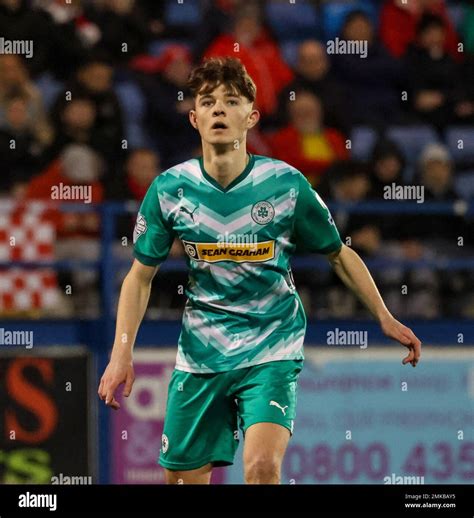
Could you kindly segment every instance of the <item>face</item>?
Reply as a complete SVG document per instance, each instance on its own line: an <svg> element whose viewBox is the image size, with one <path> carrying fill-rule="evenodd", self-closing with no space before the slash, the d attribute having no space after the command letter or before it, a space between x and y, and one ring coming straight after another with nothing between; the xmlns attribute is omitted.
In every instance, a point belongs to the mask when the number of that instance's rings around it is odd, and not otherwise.
<svg viewBox="0 0 474 518"><path fill-rule="evenodd" d="M164 72L164 76L172 83L178 86L184 86L186 83L188 78L191 71L191 65L187 59L181 57L172 61L166 68Z"/></svg>
<svg viewBox="0 0 474 518"><path fill-rule="evenodd" d="M4 84L9 85L16 85L24 81L26 76L23 66L19 57L14 55L4 55L0 57L0 67L1 79Z"/></svg>
<svg viewBox="0 0 474 518"><path fill-rule="evenodd" d="M108 91L112 85L113 68L103 63L92 63L79 72L79 79L91 92L100 93Z"/></svg>
<svg viewBox="0 0 474 518"><path fill-rule="evenodd" d="M442 50L444 47L446 39L446 34L445 29L441 27L434 26L429 28L428 28L420 34L419 39L420 44L424 49L433 51Z"/></svg>
<svg viewBox="0 0 474 518"><path fill-rule="evenodd" d="M346 179L339 183L336 189L339 198L343 200L350 201L356 201L364 199L370 188L370 183L366 175L357 175L353 177Z"/></svg>
<svg viewBox="0 0 474 518"><path fill-rule="evenodd" d="M294 101L288 101L288 108L290 120L292 124L300 133L307 134L314 133L320 130L322 123L322 108L319 99L310 93L300 92L296 94Z"/></svg>
<svg viewBox="0 0 474 518"><path fill-rule="evenodd" d="M146 151L137 151L132 154L127 164L127 174L140 185L146 186L150 185L158 173L159 166L157 157L154 153Z"/></svg>
<svg viewBox="0 0 474 518"><path fill-rule="evenodd" d="M80 99L69 102L66 106L63 113L62 118L66 125L73 128L84 129L88 129L92 127L95 121L96 111L93 103L85 99Z"/></svg>
<svg viewBox="0 0 474 518"><path fill-rule="evenodd" d="M344 33L344 38L348 40L367 40L370 44L373 39L373 30L372 25L368 19L363 16L356 16L346 27Z"/></svg>
<svg viewBox="0 0 474 518"><path fill-rule="evenodd" d="M329 61L324 47L320 44L316 42L306 42L301 45L299 49L297 70L303 76L311 80L318 80L326 76L329 69Z"/></svg>
<svg viewBox="0 0 474 518"><path fill-rule="evenodd" d="M449 187L451 179L451 174L452 172L450 163L439 160L430 160L425 165L423 173L423 182L429 187L437 191L442 191Z"/></svg>
<svg viewBox="0 0 474 518"><path fill-rule="evenodd" d="M15 129L21 129L28 125L28 114L27 105L25 101L21 99L13 99L8 105L6 113L6 117L10 125Z"/></svg>
<svg viewBox="0 0 474 518"><path fill-rule="evenodd" d="M198 94L195 103L195 109L190 111L189 115L191 124L198 130L203 141L212 145L232 146L236 149L240 143L244 142L248 130L254 126L259 120L259 112L253 109L253 103L247 98L232 91L222 83L209 94Z"/></svg>
<svg viewBox="0 0 474 518"><path fill-rule="evenodd" d="M377 161L375 165L375 171L376 175L381 181L385 182L389 182L395 180L398 176L402 167L400 162L396 156L387 156Z"/></svg>

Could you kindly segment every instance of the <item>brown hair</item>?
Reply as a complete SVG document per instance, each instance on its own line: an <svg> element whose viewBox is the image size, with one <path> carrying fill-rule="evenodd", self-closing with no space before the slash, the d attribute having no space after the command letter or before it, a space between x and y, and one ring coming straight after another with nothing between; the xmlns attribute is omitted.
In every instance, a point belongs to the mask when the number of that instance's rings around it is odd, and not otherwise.
<svg viewBox="0 0 474 518"><path fill-rule="evenodd" d="M211 92L221 84L223 84L239 94L254 102L256 97L256 85L239 59L231 57L218 57L207 59L192 71L188 80L187 85L195 99L198 94L206 94Z"/></svg>

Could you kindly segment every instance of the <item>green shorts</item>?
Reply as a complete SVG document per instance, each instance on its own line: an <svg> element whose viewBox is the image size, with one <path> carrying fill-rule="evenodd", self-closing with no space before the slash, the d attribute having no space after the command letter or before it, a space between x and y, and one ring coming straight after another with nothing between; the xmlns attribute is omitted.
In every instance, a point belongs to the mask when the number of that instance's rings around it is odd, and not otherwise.
<svg viewBox="0 0 474 518"><path fill-rule="evenodd" d="M295 416L297 393L297 380L303 365L303 360L281 360L221 373L199 374L174 370L169 384L167 406L159 460L160 465L171 470L193 470L212 462L214 466L232 465L239 442L239 426L244 435L248 427L256 423L265 422L277 423L287 428L292 434Z"/></svg>

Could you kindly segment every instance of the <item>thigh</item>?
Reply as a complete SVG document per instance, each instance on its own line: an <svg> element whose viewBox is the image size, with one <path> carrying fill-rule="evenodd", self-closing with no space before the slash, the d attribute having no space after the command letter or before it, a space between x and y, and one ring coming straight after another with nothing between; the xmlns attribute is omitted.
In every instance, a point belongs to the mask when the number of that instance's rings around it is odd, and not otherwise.
<svg viewBox="0 0 474 518"><path fill-rule="evenodd" d="M273 423L287 429L292 435L296 413L297 391L297 381L303 364L302 360L285 360L271 362L248 368L247 372L240 382L235 394L238 402L240 421L240 426L247 441L246 431L253 425L260 423Z"/></svg>
<svg viewBox="0 0 474 518"><path fill-rule="evenodd" d="M170 471L182 472L196 470L207 465L223 466L232 464L238 444L237 406L229 393L230 378L227 373L205 374L197 374L174 370L168 390L168 399L159 460L159 464Z"/></svg>

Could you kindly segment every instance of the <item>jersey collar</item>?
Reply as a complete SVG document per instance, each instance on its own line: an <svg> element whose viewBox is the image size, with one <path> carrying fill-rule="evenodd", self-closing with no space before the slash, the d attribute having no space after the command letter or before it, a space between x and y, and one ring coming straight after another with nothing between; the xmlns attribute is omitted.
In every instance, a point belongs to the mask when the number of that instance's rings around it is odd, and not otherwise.
<svg viewBox="0 0 474 518"><path fill-rule="evenodd" d="M206 172L204 168L203 157L201 156L198 158L201 171L204 177L209 182L218 189L223 192L227 192L238 184L246 178L254 167L255 160L255 156L248 152L249 157L249 161L242 173L239 174L227 187L223 187L219 182Z"/></svg>

